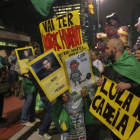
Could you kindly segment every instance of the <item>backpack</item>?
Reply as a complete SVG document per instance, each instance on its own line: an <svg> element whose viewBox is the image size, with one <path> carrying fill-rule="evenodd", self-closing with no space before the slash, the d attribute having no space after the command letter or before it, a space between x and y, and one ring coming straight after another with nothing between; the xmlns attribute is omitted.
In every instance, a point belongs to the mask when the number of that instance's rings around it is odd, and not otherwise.
<svg viewBox="0 0 140 140"><path fill-rule="evenodd" d="M15 83L15 96L21 100L22 100L26 97L25 96L23 85L23 82L24 81L20 80L19 81Z"/></svg>

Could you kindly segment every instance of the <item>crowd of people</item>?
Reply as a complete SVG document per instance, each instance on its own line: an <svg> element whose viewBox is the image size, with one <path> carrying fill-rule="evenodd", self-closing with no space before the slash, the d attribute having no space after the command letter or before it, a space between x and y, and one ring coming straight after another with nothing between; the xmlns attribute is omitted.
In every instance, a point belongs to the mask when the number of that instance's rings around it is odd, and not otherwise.
<svg viewBox="0 0 140 140"><path fill-rule="evenodd" d="M104 75L111 80L117 83L116 90L118 92L122 92L123 90L127 90L131 92L140 98L140 74L139 76L140 70L140 44L138 40L134 47L135 51L134 57L131 53L130 47L124 45L123 40L117 39L111 39L108 43L105 52L98 51L96 50L90 49L90 54L94 77L95 77L95 83L86 87L79 91L75 91L71 94L67 91L57 98L57 101L53 103L49 101L44 92L30 71L28 73L21 75L20 70L16 55L15 50L11 50L11 54L6 62L3 57L0 56L0 67L1 65L0 74L0 123L4 123L8 121L4 118L2 116L4 101L4 95L7 93L14 94L15 88L15 83L22 79L25 97L25 101L22 110L21 120L21 124L30 127L34 126L33 122L38 122L42 121L38 118L36 118L35 108L37 92L40 94L41 100L44 104L47 111L42 124L39 128L39 137L45 139L50 139L52 138L48 133L49 128L53 120L56 126L56 127L62 135L61 136L62 140L71 138L72 137L78 137L82 139L86 140L86 125L92 124L95 118L93 115L91 115L88 109L83 108L85 100L86 98L89 102L89 106L92 101L96 92L97 87L102 85L105 79L100 78L100 75ZM67 129L70 131L65 132L61 126L59 120L59 116L63 110L65 108L71 119L71 128ZM40 46L35 41L31 45L33 49L35 55L29 57L27 56L28 52L26 49L23 54L31 61L36 58L40 55ZM43 62L43 66L49 69L52 68L46 65L50 61L46 60ZM140 32L140 21L139 19L136 25L137 31ZM114 140L120 140L115 134L111 132L111 134ZM74 135L78 130L80 135ZM9 70L6 69L7 65Z"/></svg>

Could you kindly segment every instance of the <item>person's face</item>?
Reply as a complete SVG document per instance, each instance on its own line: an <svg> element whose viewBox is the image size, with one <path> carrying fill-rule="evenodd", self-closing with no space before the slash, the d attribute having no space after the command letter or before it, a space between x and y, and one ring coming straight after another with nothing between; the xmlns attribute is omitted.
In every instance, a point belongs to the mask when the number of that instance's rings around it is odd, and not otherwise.
<svg viewBox="0 0 140 140"><path fill-rule="evenodd" d="M4 70L1 74L1 79L3 82L6 81L7 76L5 71Z"/></svg>
<svg viewBox="0 0 140 140"><path fill-rule="evenodd" d="M24 51L24 56L28 57L28 51Z"/></svg>
<svg viewBox="0 0 140 140"><path fill-rule="evenodd" d="M70 69L73 70L78 68L79 64L79 63L74 62L70 64Z"/></svg>
<svg viewBox="0 0 140 140"><path fill-rule="evenodd" d="M115 56L115 51L111 43L109 42L107 45L105 52L106 52L107 56L108 59L113 60L114 60Z"/></svg>
<svg viewBox="0 0 140 140"><path fill-rule="evenodd" d="M51 69L51 63L47 60L46 59L43 63L43 67L47 70Z"/></svg>
<svg viewBox="0 0 140 140"><path fill-rule="evenodd" d="M93 51L91 54L91 60L94 61L98 58L97 57Z"/></svg>
<svg viewBox="0 0 140 140"><path fill-rule="evenodd" d="M118 26L118 25L117 21L116 21L112 19L108 22L110 23L106 23L106 33L110 35L112 35L117 34Z"/></svg>
<svg viewBox="0 0 140 140"><path fill-rule="evenodd" d="M98 59L101 60L102 60L102 54L101 53L98 55Z"/></svg>
<svg viewBox="0 0 140 140"><path fill-rule="evenodd" d="M137 60L140 60L140 50L136 50L135 52L135 56Z"/></svg>
<svg viewBox="0 0 140 140"><path fill-rule="evenodd" d="M33 48L34 52L35 55L39 55L39 53L40 49L36 47L37 48Z"/></svg>
<svg viewBox="0 0 140 140"><path fill-rule="evenodd" d="M129 54L130 56L130 52L131 53L129 48L126 48L128 56Z"/></svg>
<svg viewBox="0 0 140 140"><path fill-rule="evenodd" d="M136 29L137 27L137 32L139 32L140 34L140 26L137 24L139 23L135 24Z"/></svg>
<svg viewBox="0 0 140 140"><path fill-rule="evenodd" d="M136 50L140 47L135 44L133 47L135 51Z"/></svg>
<svg viewBox="0 0 140 140"><path fill-rule="evenodd" d="M16 54L15 50L12 50L11 53L12 55L16 55Z"/></svg>

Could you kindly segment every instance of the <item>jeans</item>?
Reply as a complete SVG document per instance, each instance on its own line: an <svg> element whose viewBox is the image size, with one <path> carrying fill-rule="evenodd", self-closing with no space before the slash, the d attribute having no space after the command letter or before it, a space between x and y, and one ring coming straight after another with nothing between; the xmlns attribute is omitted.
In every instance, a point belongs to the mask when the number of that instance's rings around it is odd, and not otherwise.
<svg viewBox="0 0 140 140"><path fill-rule="evenodd" d="M44 97L41 97L41 101L45 104L45 109L46 107L47 113L46 114L43 122L39 129L39 134L42 135L48 132L50 126L52 121L51 112L52 112L53 102L50 102L46 96L42 96Z"/></svg>
<svg viewBox="0 0 140 140"><path fill-rule="evenodd" d="M22 109L21 122L21 123L25 123L30 121L28 120L32 121L30 122L35 121L35 109L36 101L37 91L34 92L28 95L25 95L25 101Z"/></svg>
<svg viewBox="0 0 140 140"><path fill-rule="evenodd" d="M2 117L3 110L4 102L4 94L0 94L0 117Z"/></svg>

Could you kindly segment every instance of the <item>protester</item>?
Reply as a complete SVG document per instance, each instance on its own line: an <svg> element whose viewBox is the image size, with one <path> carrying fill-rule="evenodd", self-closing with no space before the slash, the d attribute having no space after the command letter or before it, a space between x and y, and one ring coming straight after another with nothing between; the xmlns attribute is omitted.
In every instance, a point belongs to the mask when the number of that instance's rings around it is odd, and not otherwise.
<svg viewBox="0 0 140 140"><path fill-rule="evenodd" d="M122 90L127 90L131 92L137 96L139 96L140 94L140 63L136 60L134 56L130 55L127 55L127 50L126 52L123 43L120 39L112 39L112 40L108 42L106 51L107 55L107 57L111 60L109 64L105 66L103 73L102 71L102 75L103 75L113 81L117 83L116 90L118 93L124 91ZM98 82L97 80L97 85L100 86L103 84L104 80L105 79L99 78ZM111 134L114 140L119 140L119 139L115 134L111 132Z"/></svg>
<svg viewBox="0 0 140 140"><path fill-rule="evenodd" d="M135 51L135 56L138 61L140 61L140 48Z"/></svg>
<svg viewBox="0 0 140 140"><path fill-rule="evenodd" d="M11 66L9 72L9 78L11 87L11 91L14 92L15 84L16 81L17 83L18 79L18 75L16 71L15 70L16 65L17 61L16 53L15 50L11 50L11 55L9 57L9 62Z"/></svg>
<svg viewBox="0 0 140 140"><path fill-rule="evenodd" d="M31 80L33 84L36 88L38 91L40 95L41 101L44 103L45 107L45 108L47 112L44 118L44 120L42 124L39 129L39 134L38 136L43 139L52 139L52 138L48 133L48 131L52 121L51 112L52 112L53 102L50 102L46 96L42 89L39 85L34 77L30 71L29 70L29 74L30 80ZM33 43L32 45L34 49L34 53L37 55L39 55L39 45L36 44L38 43ZM32 56L32 59L35 59L36 57L37 56ZM34 46L35 44L35 48Z"/></svg>
<svg viewBox="0 0 140 140"><path fill-rule="evenodd" d="M128 56L129 54L130 56L131 52L130 47L128 45L126 48Z"/></svg>
<svg viewBox="0 0 140 140"><path fill-rule="evenodd" d="M6 67L1 67L0 70L0 123L6 123L7 121L8 120L2 117L4 102L4 95L8 93L9 93L10 89L10 88L9 84L7 80L8 76L6 71Z"/></svg>
<svg viewBox="0 0 140 140"><path fill-rule="evenodd" d="M98 59L98 52L94 51L91 53L92 65L96 67L97 67L100 72L103 68L102 62Z"/></svg>
<svg viewBox="0 0 140 140"><path fill-rule="evenodd" d="M95 118L89 111L89 106L90 108L91 101L87 92L86 89L82 89L84 90L75 91L70 94L69 91L66 91L62 96L58 97L56 102L54 103L53 108L52 115L53 121L54 121L57 128L61 134L61 140L68 139L81 139L86 140L86 132L85 125L87 125L92 124ZM64 127L63 126L64 122L60 121L59 120L61 113L62 110L65 110L69 114L70 118L67 119L67 122L65 122L67 130L63 130L66 128ZM63 119L64 120L66 120L65 116L68 116L64 114L62 115L64 115ZM85 108L83 108L84 104L85 102ZM68 125L71 124L72 122L72 125ZM86 99L86 103L85 101Z"/></svg>

